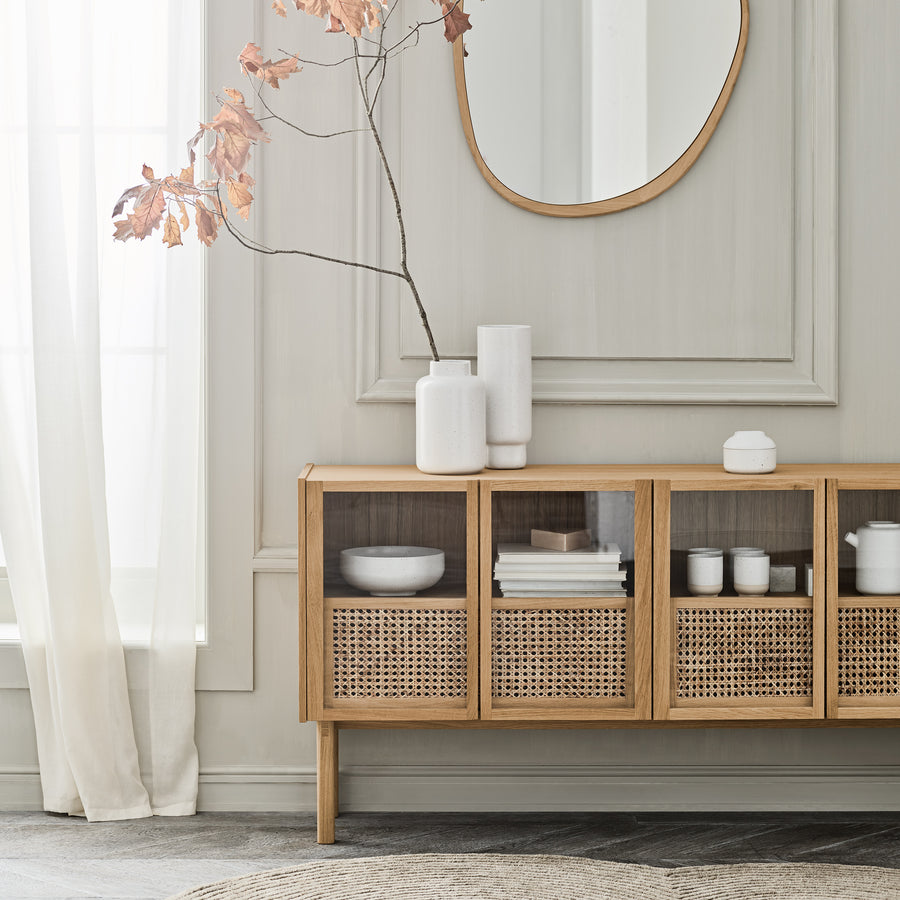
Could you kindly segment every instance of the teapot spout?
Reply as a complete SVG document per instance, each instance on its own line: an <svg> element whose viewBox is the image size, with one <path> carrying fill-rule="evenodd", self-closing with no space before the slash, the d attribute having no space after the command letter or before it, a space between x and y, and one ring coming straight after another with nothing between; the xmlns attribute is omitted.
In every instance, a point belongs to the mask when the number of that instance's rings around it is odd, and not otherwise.
<svg viewBox="0 0 900 900"><path fill-rule="evenodd" d="M854 548L858 548L859 544L858 538L855 533L847 533L844 538L847 543L851 544Z"/></svg>

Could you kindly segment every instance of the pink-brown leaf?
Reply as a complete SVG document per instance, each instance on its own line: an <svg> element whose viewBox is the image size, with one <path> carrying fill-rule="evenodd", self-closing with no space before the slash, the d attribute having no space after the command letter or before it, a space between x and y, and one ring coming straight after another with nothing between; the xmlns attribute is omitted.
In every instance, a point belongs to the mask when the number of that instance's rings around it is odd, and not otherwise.
<svg viewBox="0 0 900 900"><path fill-rule="evenodd" d="M143 176L148 182L153 181L155 177L152 168L143 163L142 168L142 172Z"/></svg>
<svg viewBox="0 0 900 900"><path fill-rule="evenodd" d="M284 18L287 18L286 8L282 0L273 0L272 6L271 8L279 15Z"/></svg>
<svg viewBox="0 0 900 900"><path fill-rule="evenodd" d="M359 38L366 23L366 14L369 0L330 0L331 12L334 18L339 19L349 35ZM328 31L333 30L329 26Z"/></svg>
<svg viewBox="0 0 900 900"><path fill-rule="evenodd" d="M321 18L326 18L330 12L330 7L329 0L294 0L297 10Z"/></svg>
<svg viewBox="0 0 900 900"><path fill-rule="evenodd" d="M210 246L215 240L217 236L218 226L218 221L214 214L200 201L198 200L195 207L195 221L199 238L206 246Z"/></svg>
<svg viewBox="0 0 900 900"><path fill-rule="evenodd" d="M196 159L196 154L194 149L205 133L208 127L202 123L195 135L188 141L187 146L190 164L192 167Z"/></svg>
<svg viewBox="0 0 900 900"><path fill-rule="evenodd" d="M276 89L280 87L280 80L286 78L299 71L296 59L292 57L284 58L277 61L264 60L258 46L249 42L238 57L243 71L259 78Z"/></svg>
<svg viewBox="0 0 900 900"><path fill-rule="evenodd" d="M329 13L328 20L328 26L326 29L326 33L339 33L345 31L344 26L340 19L336 18L333 14Z"/></svg>
<svg viewBox="0 0 900 900"><path fill-rule="evenodd" d="M133 235L142 241L159 226L166 207L164 192L159 184L150 183L136 199L133 213L130 217Z"/></svg>
<svg viewBox="0 0 900 900"><path fill-rule="evenodd" d="M134 199L142 193L145 189L147 185L136 185L124 191L115 204L112 214L113 218L119 215L123 212L125 206L128 201Z"/></svg>
<svg viewBox="0 0 900 900"><path fill-rule="evenodd" d="M164 227L164 231L162 240L169 248L182 244L181 237L181 232L177 220L170 212L166 219Z"/></svg>
<svg viewBox="0 0 900 900"><path fill-rule="evenodd" d="M250 209L253 199L249 185L245 182L229 178L227 181L227 189L229 200L244 220L248 219Z"/></svg>
<svg viewBox="0 0 900 900"><path fill-rule="evenodd" d="M115 227L114 236L115 240L123 241L123 242L134 236L132 227L131 216L129 216L125 219L118 220L113 223Z"/></svg>
<svg viewBox="0 0 900 900"><path fill-rule="evenodd" d="M442 0L441 5L442 12L444 15L444 35L447 41L452 43L466 31L471 29L471 25L469 21L469 14L464 13L458 2L446 2L446 0Z"/></svg>
<svg viewBox="0 0 900 900"><path fill-rule="evenodd" d="M228 99L223 102L217 115L207 127L219 131L224 127L233 127L242 132L251 142L268 141L269 137L266 131L258 123L249 108L245 105L243 96L239 91L232 89L226 89L225 93Z"/></svg>

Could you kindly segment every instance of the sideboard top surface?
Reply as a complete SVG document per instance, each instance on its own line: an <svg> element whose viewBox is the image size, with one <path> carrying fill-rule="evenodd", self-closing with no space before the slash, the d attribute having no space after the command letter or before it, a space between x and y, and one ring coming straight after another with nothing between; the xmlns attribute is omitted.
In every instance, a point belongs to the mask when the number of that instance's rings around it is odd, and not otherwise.
<svg viewBox="0 0 900 900"><path fill-rule="evenodd" d="M667 464L613 465L531 465L515 470L499 470L485 469L479 473L467 475L433 475L424 473L411 465L309 465L300 477L309 482L321 482L326 490L367 483L374 485L403 484L414 490L418 485L424 490L464 490L466 483L471 481L513 484L517 482L540 482L626 481L646 479L667 480L680 484L715 482L718 489L757 487L789 487L793 481L798 487L811 486L814 479L829 478L855 486L863 484L876 488L881 481L887 486L900 480L900 463L868 463L800 464L778 464L774 473L761 475L739 475L725 472L722 465Z"/></svg>

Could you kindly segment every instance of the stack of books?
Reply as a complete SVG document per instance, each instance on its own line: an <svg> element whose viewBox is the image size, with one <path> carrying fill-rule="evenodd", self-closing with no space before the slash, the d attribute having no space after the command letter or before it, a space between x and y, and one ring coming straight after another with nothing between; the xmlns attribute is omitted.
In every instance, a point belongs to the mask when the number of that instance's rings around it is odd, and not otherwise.
<svg viewBox="0 0 900 900"><path fill-rule="evenodd" d="M493 574L504 597L626 597L624 586L626 571L621 565L621 551L616 543L600 543L581 549L566 551L544 549L527 544L500 543Z"/></svg>

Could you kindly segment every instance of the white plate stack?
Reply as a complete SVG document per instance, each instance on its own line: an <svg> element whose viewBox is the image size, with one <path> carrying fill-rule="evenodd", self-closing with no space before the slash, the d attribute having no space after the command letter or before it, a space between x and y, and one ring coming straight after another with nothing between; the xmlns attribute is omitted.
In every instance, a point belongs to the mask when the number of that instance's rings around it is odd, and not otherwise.
<svg viewBox="0 0 900 900"><path fill-rule="evenodd" d="M564 551L544 549L527 544L500 543L494 573L504 597L626 597L624 586L627 571L621 567L621 551L616 543L600 543L584 549Z"/></svg>

